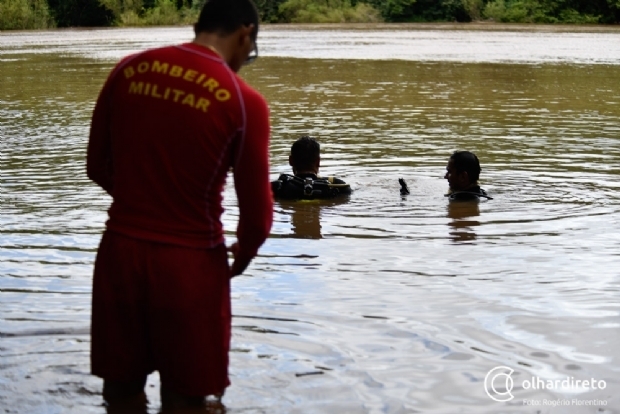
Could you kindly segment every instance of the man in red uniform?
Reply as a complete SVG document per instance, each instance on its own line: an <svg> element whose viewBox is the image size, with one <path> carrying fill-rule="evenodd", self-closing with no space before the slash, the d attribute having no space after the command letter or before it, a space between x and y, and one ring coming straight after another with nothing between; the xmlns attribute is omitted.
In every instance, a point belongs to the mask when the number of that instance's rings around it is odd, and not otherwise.
<svg viewBox="0 0 620 414"><path fill-rule="evenodd" d="M89 177L111 195L113 200L95 263L93 289L91 362L93 374L104 379L103 397L110 402L142 396L147 375L157 369L161 379L162 405L202 404L208 395L222 395L228 384L228 356L231 332L230 278L243 272L269 234L273 209L269 178L268 149L270 130L268 108L265 99L235 74L257 52L258 14L252 0L207 0L195 28L196 38L190 43L150 50L123 59L110 74L99 96L93 113L87 156L87 172ZM239 208L237 242L231 246L235 262L229 267L221 220L223 188L228 171L232 166Z"/></svg>

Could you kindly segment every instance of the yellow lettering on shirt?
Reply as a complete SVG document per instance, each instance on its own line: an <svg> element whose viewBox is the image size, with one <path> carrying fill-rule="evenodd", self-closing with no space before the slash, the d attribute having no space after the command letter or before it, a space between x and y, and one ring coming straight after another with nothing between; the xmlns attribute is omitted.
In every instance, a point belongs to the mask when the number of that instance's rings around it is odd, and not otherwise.
<svg viewBox="0 0 620 414"><path fill-rule="evenodd" d="M231 92L222 86L217 79L204 73L165 61L155 60L144 60L135 65L124 67L123 72L125 79L136 78L131 80L128 89L129 94L145 96L173 103L189 106L204 113L208 111L213 99L219 102L224 102L230 100L232 96ZM185 80L193 85L200 85L210 96L202 96L190 87L186 91L182 84ZM168 81L157 82L160 76L181 80L172 84ZM155 82L145 82L144 78L140 82L141 75L151 74L147 79Z"/></svg>
<svg viewBox="0 0 620 414"><path fill-rule="evenodd" d="M144 85L143 82L138 82L132 81L129 86L129 94L142 94L143 89Z"/></svg>
<svg viewBox="0 0 620 414"><path fill-rule="evenodd" d="M151 92L151 96L155 98L161 99L162 97L162 95L157 92L158 85L156 84L154 85L153 86Z"/></svg>
<svg viewBox="0 0 620 414"><path fill-rule="evenodd" d="M178 99L185 94L185 91L184 91L177 89L173 89L172 91L174 95L173 101L176 103L177 101L178 103Z"/></svg>
<svg viewBox="0 0 620 414"><path fill-rule="evenodd" d="M138 64L137 69L138 73L142 73L141 74L145 73L149 70L150 66L149 62L143 61Z"/></svg>
<svg viewBox="0 0 620 414"><path fill-rule="evenodd" d="M131 66L129 66L125 68L123 72L124 72L125 78L127 79L133 76L134 76L135 72L134 68Z"/></svg>
<svg viewBox="0 0 620 414"><path fill-rule="evenodd" d="M192 82L194 81L194 79L198 73L194 70L188 69L183 77L184 80Z"/></svg>
<svg viewBox="0 0 620 414"><path fill-rule="evenodd" d="M218 89L215 94L216 99L221 102L222 102L226 101L230 99L231 95L229 91L225 89Z"/></svg>
<svg viewBox="0 0 620 414"><path fill-rule="evenodd" d="M176 104L186 105L203 112L207 114L211 101L204 97L195 95L180 89L175 89L168 87L163 88L161 85L134 81L131 81L129 85L128 94L140 95L166 101L170 101Z"/></svg>
<svg viewBox="0 0 620 414"><path fill-rule="evenodd" d="M195 109L199 109L206 113L210 104L210 101L207 99L200 97L196 103L195 108Z"/></svg>
<svg viewBox="0 0 620 414"><path fill-rule="evenodd" d="M215 89L219 86L219 82L212 78L209 78L202 86L209 89L209 92L213 93Z"/></svg>
<svg viewBox="0 0 620 414"><path fill-rule="evenodd" d="M164 75L168 73L169 63L165 62L161 63L157 60L155 60L152 65L152 72L159 73Z"/></svg>
<svg viewBox="0 0 620 414"><path fill-rule="evenodd" d="M179 65L173 65L165 61L154 60L152 61L142 61L136 66L128 66L122 70L126 79L132 78L138 74L144 74L149 72L174 78L180 78L184 80L195 84L200 85L214 95L215 99L220 102L224 102L230 99L232 95L229 90L220 87L220 82L216 79L204 73L200 73L193 69L187 69ZM150 90L150 86L143 86L148 93ZM181 97L175 95L178 99Z"/></svg>
<svg viewBox="0 0 620 414"><path fill-rule="evenodd" d="M184 71L183 67L177 65L173 65L171 69L170 70L169 75L173 77L180 77L182 76Z"/></svg>
<svg viewBox="0 0 620 414"><path fill-rule="evenodd" d="M187 94L181 103L181 104L186 105L190 105L188 106L194 107L195 103L195 99L193 94L189 93L191 94Z"/></svg>

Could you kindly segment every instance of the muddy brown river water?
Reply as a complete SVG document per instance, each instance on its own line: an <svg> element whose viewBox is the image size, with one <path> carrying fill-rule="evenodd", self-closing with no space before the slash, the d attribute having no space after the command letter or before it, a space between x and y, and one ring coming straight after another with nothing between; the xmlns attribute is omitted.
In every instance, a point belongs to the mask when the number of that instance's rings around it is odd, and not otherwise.
<svg viewBox="0 0 620 414"><path fill-rule="evenodd" d="M317 136L323 146L322 174L342 176L355 189L350 199L319 203L276 203L273 232L246 274L233 281L233 334L230 387L223 401L229 413L620 413L620 29L604 27L453 25L267 26L259 37L260 59L241 74L270 101L273 130L271 152L273 178L289 169L287 159L291 143L302 134ZM116 59L140 49L191 40L191 28L170 28L0 32L0 102L1 194L0 239L0 411L11 413L103 413L100 380L89 375L89 326L92 265L111 199L85 177L84 161L90 114L99 89ZM450 154L459 148L476 152L482 163L481 184L495 199L477 204L450 205L446 200L445 165ZM489 390L487 373L498 365L512 371L512 400L498 403L507 395ZM226 188L224 224L231 242L237 215L234 191ZM158 378L155 373L148 380L149 413L159 412ZM401 198L397 178L406 178L412 194Z"/></svg>

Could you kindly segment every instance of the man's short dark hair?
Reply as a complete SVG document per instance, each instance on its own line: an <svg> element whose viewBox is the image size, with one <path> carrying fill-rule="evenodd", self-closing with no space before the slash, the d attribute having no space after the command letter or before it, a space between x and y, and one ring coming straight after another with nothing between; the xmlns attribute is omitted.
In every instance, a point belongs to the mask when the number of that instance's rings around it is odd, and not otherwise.
<svg viewBox="0 0 620 414"><path fill-rule="evenodd" d="M207 0L202 9L198 21L194 27L196 35L202 32L213 33L218 33L223 35L227 35L236 31L239 27L254 24L254 30L251 35L255 42L258 33L259 17L257 9L252 0Z"/></svg>
<svg viewBox="0 0 620 414"><path fill-rule="evenodd" d="M450 158L453 162L453 164L457 172L467 172L470 179L470 182L474 183L478 181L481 170L480 164L478 158L474 153L467 151L455 151Z"/></svg>
<svg viewBox="0 0 620 414"><path fill-rule="evenodd" d="M291 146L291 161L294 167L298 170L305 170L312 169L320 156L320 144L316 139L308 136L302 136Z"/></svg>

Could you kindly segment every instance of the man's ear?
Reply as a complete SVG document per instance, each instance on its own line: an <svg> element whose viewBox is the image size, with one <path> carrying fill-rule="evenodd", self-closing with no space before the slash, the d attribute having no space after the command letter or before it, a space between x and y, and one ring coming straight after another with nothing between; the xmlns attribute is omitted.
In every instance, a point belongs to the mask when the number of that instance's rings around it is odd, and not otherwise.
<svg viewBox="0 0 620 414"><path fill-rule="evenodd" d="M470 179L469 175L467 171L463 171L461 174L465 182L469 184L470 183Z"/></svg>
<svg viewBox="0 0 620 414"><path fill-rule="evenodd" d="M252 23L244 27L248 29L248 34L251 35L255 30L256 25Z"/></svg>
<svg viewBox="0 0 620 414"><path fill-rule="evenodd" d="M239 40L240 45L242 45L247 41L252 41L252 36L251 36L254 31L255 26L254 24L251 24L247 25L243 25L239 30L240 33Z"/></svg>

